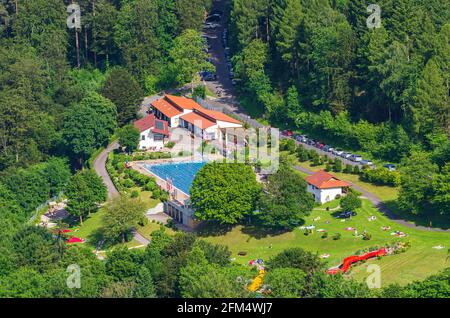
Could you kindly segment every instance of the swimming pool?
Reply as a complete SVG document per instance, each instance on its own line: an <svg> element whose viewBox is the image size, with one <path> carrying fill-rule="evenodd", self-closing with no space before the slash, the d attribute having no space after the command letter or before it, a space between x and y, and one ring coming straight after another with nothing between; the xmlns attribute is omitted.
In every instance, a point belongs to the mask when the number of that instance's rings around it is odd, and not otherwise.
<svg viewBox="0 0 450 318"><path fill-rule="evenodd" d="M173 185L184 193L188 194L193 181L197 173L202 167L206 165L206 162L181 162L177 163L169 163L150 165L145 165L146 169L159 177L164 180L166 180L169 178L173 180Z"/></svg>

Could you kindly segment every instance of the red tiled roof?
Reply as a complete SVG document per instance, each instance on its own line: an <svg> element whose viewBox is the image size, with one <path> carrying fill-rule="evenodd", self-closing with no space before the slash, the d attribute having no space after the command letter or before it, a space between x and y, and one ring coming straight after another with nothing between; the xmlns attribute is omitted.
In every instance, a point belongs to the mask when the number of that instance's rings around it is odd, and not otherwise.
<svg viewBox="0 0 450 318"><path fill-rule="evenodd" d="M192 112L187 114L180 117L180 119L182 119L187 122L192 124L197 127L201 129L206 129L212 126L216 125L216 123L206 118L195 112Z"/></svg>
<svg viewBox="0 0 450 318"><path fill-rule="evenodd" d="M162 113L169 118L182 114L183 112L179 110L174 106L169 103L163 98L162 98L152 102L151 105Z"/></svg>
<svg viewBox="0 0 450 318"><path fill-rule="evenodd" d="M138 129L140 133L141 132L151 129L151 132L165 135L169 135L168 124L168 122L155 118L155 116L153 113L145 117L134 122L134 127ZM159 125L162 129L158 128Z"/></svg>
<svg viewBox="0 0 450 318"><path fill-rule="evenodd" d="M202 108L200 111L213 118L216 120L232 123L238 124L242 124L240 121L233 118L221 112L217 111L209 110Z"/></svg>
<svg viewBox="0 0 450 318"><path fill-rule="evenodd" d="M150 115L138 120L134 122L134 127L138 129L140 133L155 126L155 117L153 113Z"/></svg>
<svg viewBox="0 0 450 318"><path fill-rule="evenodd" d="M183 109L191 110L201 106L193 100L185 97L176 96L172 95L165 95L165 99L170 102Z"/></svg>
<svg viewBox="0 0 450 318"><path fill-rule="evenodd" d="M336 188L343 187L348 187L351 185L350 184L337 178L334 176L328 173L323 170L320 170L312 175L305 178L306 181L310 184L320 189Z"/></svg>

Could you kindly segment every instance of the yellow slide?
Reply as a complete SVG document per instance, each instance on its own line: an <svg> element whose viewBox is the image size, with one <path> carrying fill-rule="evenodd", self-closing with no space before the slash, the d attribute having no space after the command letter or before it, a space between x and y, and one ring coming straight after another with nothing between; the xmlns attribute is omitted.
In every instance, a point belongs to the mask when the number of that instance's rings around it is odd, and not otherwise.
<svg viewBox="0 0 450 318"><path fill-rule="evenodd" d="M254 292L255 292L261 288L265 274L265 270L264 269L260 269L258 273L258 275L247 288L249 291Z"/></svg>

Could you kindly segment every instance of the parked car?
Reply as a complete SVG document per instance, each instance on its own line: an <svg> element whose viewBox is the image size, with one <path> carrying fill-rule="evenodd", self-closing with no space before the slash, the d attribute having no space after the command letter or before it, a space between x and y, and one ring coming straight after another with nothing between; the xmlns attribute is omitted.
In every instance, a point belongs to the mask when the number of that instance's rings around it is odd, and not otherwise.
<svg viewBox="0 0 450 318"><path fill-rule="evenodd" d="M306 142L306 144L313 146L317 143L312 139L308 139Z"/></svg>
<svg viewBox="0 0 450 318"><path fill-rule="evenodd" d="M384 167L390 171L394 171L396 170L396 166L392 164L386 164L382 167Z"/></svg>
<svg viewBox="0 0 450 318"><path fill-rule="evenodd" d="M369 160L361 160L360 162L362 165L373 166L373 162Z"/></svg>
<svg viewBox="0 0 450 318"><path fill-rule="evenodd" d="M283 130L282 133L282 135L288 137L292 137L293 135L293 134L292 130Z"/></svg>
<svg viewBox="0 0 450 318"><path fill-rule="evenodd" d="M211 10L210 15L219 14L219 15L223 15L223 11L218 9L213 9L215 10Z"/></svg>
<svg viewBox="0 0 450 318"><path fill-rule="evenodd" d="M220 24L215 23L211 23L207 22L206 24L205 22L204 29L213 29L221 26L220 25Z"/></svg>
<svg viewBox="0 0 450 318"><path fill-rule="evenodd" d="M336 150L332 147L329 147L327 150L327 152L333 153L334 150Z"/></svg>
<svg viewBox="0 0 450 318"><path fill-rule="evenodd" d="M206 22L220 22L221 18L221 15L219 14L211 14L213 15L209 15L206 19Z"/></svg>
<svg viewBox="0 0 450 318"><path fill-rule="evenodd" d="M333 155L334 154L338 156L340 156L344 151L340 149L336 149L333 151Z"/></svg>
<svg viewBox="0 0 450 318"><path fill-rule="evenodd" d="M351 153L345 152L340 156L343 158L348 159L353 155Z"/></svg>
<svg viewBox="0 0 450 318"><path fill-rule="evenodd" d="M324 145L322 148L322 150L327 152L330 147L329 145Z"/></svg>
<svg viewBox="0 0 450 318"><path fill-rule="evenodd" d="M326 145L320 142L317 142L315 146L316 147L320 149L324 149L322 148Z"/></svg>
<svg viewBox="0 0 450 318"><path fill-rule="evenodd" d="M344 219L349 218L353 216L356 216L357 214L356 212L352 211L343 211L345 212L341 212L337 217L338 218Z"/></svg>
<svg viewBox="0 0 450 318"><path fill-rule="evenodd" d="M362 161L362 156L356 154L352 154L354 155L350 156L350 158L349 158L351 161L358 162Z"/></svg>

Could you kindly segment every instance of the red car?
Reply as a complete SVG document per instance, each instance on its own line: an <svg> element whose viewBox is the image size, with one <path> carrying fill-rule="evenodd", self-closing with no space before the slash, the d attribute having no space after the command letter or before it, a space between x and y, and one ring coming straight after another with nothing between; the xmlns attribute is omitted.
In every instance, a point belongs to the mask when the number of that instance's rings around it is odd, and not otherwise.
<svg viewBox="0 0 450 318"><path fill-rule="evenodd" d="M293 134L292 130L286 130L282 131L282 133L284 136L291 137L293 136Z"/></svg>

